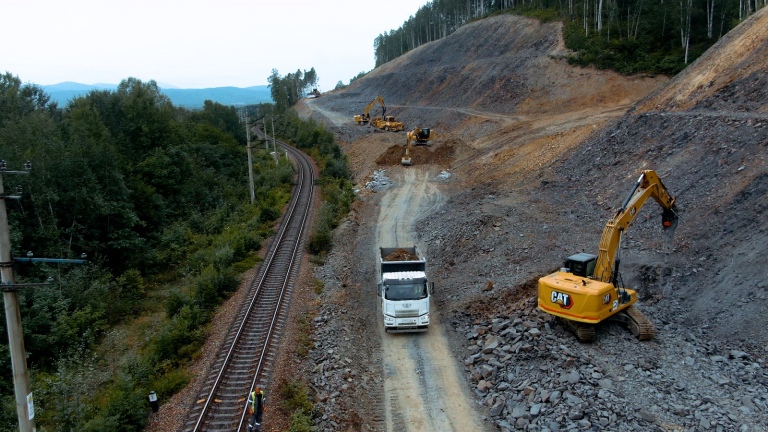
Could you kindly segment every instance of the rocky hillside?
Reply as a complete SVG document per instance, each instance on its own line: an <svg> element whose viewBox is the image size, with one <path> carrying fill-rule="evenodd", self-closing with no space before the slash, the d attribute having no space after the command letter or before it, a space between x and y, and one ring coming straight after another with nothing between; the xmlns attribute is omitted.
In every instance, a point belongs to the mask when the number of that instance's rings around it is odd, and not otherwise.
<svg viewBox="0 0 768 432"><path fill-rule="evenodd" d="M714 333L765 347L768 337L761 330L768 322L763 300L768 299L766 220L760 217L766 208L768 137L768 13L763 9L666 85L664 77L623 77L605 72L571 67L557 57L563 51L558 22L542 25L520 17L502 16L470 24L444 40L428 44L377 69L347 89L314 101L328 109L351 116L378 94L383 95L390 109L410 126L423 125L435 128L443 141L463 148L449 165L461 180L446 213L478 215L485 227L497 222L511 222L515 229L505 232L514 239L517 231L531 238L524 243L502 236L446 240L457 245L455 252L442 240L432 255L475 269L473 257L490 250L506 263L502 267L477 271L477 285L489 278L505 280L509 286L557 266L565 252L596 249L603 225L643 169L655 169L678 199L682 219L676 238L676 250L667 264L632 250L635 236L650 245L659 235L640 220L628 232L625 275L640 279L639 266L652 273L671 272L675 279L669 282L664 294L685 303L685 320L709 326ZM424 225L424 236L445 237L441 233L451 230L451 217L440 217ZM371 135L371 128L358 127L359 132L340 133L351 142L362 133ZM621 118L613 114L653 89ZM513 262L522 269L513 278L506 266ZM647 208L643 213L653 215L657 209ZM659 265L667 270L647 268Z"/></svg>
<svg viewBox="0 0 768 432"><path fill-rule="evenodd" d="M662 77L623 77L609 72L569 67L564 60L559 26L504 15L472 23L449 37L423 46L381 67L342 91L333 92L298 107L305 115L325 119L344 143L365 198L365 182L376 169L403 169L377 164L378 157L405 142L401 134L378 133L350 121L375 95L382 94L391 112L410 126L432 127L439 132L433 150L451 147L453 158L434 167L451 174L440 181L448 203L416 227L443 289L436 294L437 306L455 330L456 356L462 360L477 401L488 410L488 418L499 430L553 430L603 428L614 430L763 430L768 421L768 335L762 330L768 326L768 217L768 58L768 9L763 8L672 80ZM677 201L681 220L672 244L660 233L656 204L649 202L626 233L621 251L625 283L640 290L640 308L656 323L658 337L652 342L640 343L612 324L599 327L594 345L578 344L560 325L535 309L535 279L557 268L565 256L582 251L596 253L601 231L643 169L655 169ZM337 253L342 255L354 234L347 227ZM349 124L332 121L323 111L348 116ZM353 219L362 226L367 215L361 210Z"/></svg>

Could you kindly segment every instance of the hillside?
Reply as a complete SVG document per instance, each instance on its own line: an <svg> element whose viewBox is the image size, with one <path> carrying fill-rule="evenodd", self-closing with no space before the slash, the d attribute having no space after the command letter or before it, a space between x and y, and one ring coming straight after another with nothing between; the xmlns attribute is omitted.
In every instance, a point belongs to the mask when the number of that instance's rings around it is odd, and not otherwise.
<svg viewBox="0 0 768 432"><path fill-rule="evenodd" d="M768 283L766 279L768 157L768 10L763 8L672 80L664 77L625 77L609 72L570 67L563 59L559 24L501 15L469 24L445 39L428 44L380 67L346 88L300 104L299 112L326 122L343 142L361 191L357 210L337 232L336 251L316 273L326 283L315 351L357 352L345 362L346 376L363 375L366 387L385 379L365 361L381 357L381 346L364 331L350 333L345 319L328 321L328 316L347 317L363 327L378 325L368 287L375 280L373 257L367 258L379 208L390 188L408 187L408 173L422 176L445 196L444 203L427 209L413 227L441 288L435 295L441 321L449 327L455 357L465 372L469 390L495 430L551 430L603 428L614 430L761 430L768 421L768 376L765 372ZM602 229L643 169L655 169L677 199L681 219L672 246L659 233L656 205L650 201L627 232L622 248L622 272L626 285L640 290L640 307L656 325L657 339L642 344L614 325L600 326L595 344L580 344L560 325L535 309L535 279L557 268L565 256L582 251L595 253ZM356 125L350 119L379 93L407 129L416 126L435 128L438 136L431 148L417 147L424 161L406 169L398 164L405 136ZM375 421L365 422L365 412L387 404L374 394L363 398L358 391L354 398L323 399L318 406L338 424L378 426ZM334 372L316 373L327 356L317 355L308 369L311 382L324 384L322 394L334 391ZM393 180L367 187L374 174ZM344 331L345 341L331 337L334 331Z"/></svg>
<svg viewBox="0 0 768 432"><path fill-rule="evenodd" d="M327 110L344 113L350 118L370 98L380 93L388 103L388 111L404 120L409 128L418 125L437 129L441 141L463 149L449 165L456 177L454 202L488 200L466 186L478 187L494 195L497 207L514 195L540 208L535 212L551 226L570 226L577 219L582 226L573 234L573 228L533 247L541 254L526 273L535 274L547 271L561 260L549 252L555 244L572 250L593 249L604 222L642 169L652 168L660 172L669 189L677 192L683 220L677 237L679 265L685 268L706 260L712 264L681 280L672 295L680 300L705 297L684 313L703 321L729 319L710 299L744 298L739 293L758 290L764 273L754 260L764 260L765 226L758 216L764 209L766 186L766 127L768 103L766 31L768 18L764 10L731 33L683 73L665 85L662 77L623 77L606 72L568 67L556 54L563 52L557 24L534 25L528 20L503 15L466 26L446 40L429 44L376 70L346 90L312 102ZM768 324L758 301L737 308L755 319L756 328L736 324L716 331L765 344L768 339L754 330ZM747 265L738 266L726 258L740 251L752 251ZM352 160L367 165L357 171L370 175L371 160ZM359 127L364 139L371 140L371 128ZM461 213L457 205L448 205L446 211ZM532 236L541 237L535 225L530 226ZM495 41L491 49L478 41ZM654 89L653 94L628 107ZM350 153L354 155L356 145L350 144ZM472 261L470 253L461 260ZM448 53L469 53L460 57Z"/></svg>

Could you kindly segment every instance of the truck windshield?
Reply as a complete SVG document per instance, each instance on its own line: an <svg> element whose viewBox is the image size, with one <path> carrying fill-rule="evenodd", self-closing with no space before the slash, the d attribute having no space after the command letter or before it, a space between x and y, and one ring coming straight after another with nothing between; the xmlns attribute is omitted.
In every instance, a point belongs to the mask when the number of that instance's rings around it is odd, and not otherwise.
<svg viewBox="0 0 768 432"><path fill-rule="evenodd" d="M385 292L385 298L388 300L415 300L427 298L427 288L426 283L419 283L417 284L387 285Z"/></svg>

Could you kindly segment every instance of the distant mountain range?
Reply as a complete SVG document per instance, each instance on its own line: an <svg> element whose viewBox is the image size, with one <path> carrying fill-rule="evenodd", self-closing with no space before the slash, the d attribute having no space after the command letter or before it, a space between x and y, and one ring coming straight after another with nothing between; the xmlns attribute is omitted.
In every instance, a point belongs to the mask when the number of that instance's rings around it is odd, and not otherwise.
<svg viewBox="0 0 768 432"><path fill-rule="evenodd" d="M222 87L202 89L189 89L165 88L160 85L161 92L169 97L174 105L190 109L198 109L203 107L205 99L229 106L241 106L262 103L273 103L268 85L243 88L233 87ZM41 86L51 97L52 101L56 101L61 108L75 97L83 96L93 90L116 90L118 85L108 84L99 84L89 85L71 82L66 82L53 85Z"/></svg>

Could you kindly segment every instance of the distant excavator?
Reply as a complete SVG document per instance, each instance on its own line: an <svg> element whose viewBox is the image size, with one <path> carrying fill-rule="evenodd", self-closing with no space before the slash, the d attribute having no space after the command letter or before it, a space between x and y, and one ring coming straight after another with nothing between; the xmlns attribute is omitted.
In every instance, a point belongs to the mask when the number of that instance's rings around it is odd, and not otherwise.
<svg viewBox="0 0 768 432"><path fill-rule="evenodd" d="M633 305L637 300L636 290L624 288L619 271L620 260L617 256L620 250L622 235L647 200L652 197L662 208L662 228L673 232L677 225L678 218L675 206L676 199L670 195L654 170L645 170L615 215L605 226L599 246L598 256L586 253L578 253L567 258L562 269L538 280L538 309L560 318L577 336L580 341L587 343L595 339L594 325L609 319L624 323L639 340L651 340L655 335L653 323Z"/></svg>
<svg viewBox="0 0 768 432"><path fill-rule="evenodd" d="M405 154L401 160L401 164L405 166L411 166L412 163L410 155L412 142L416 145L422 144L427 145L434 137L434 133L432 129L426 128L415 128L407 133L407 137L406 150Z"/></svg>
<svg viewBox="0 0 768 432"><path fill-rule="evenodd" d="M365 107L364 112L361 114L353 116L353 120L358 124L365 124L370 122L370 118L369 111L377 102L381 104L382 108L382 119L386 112L386 106L382 97L379 95Z"/></svg>

